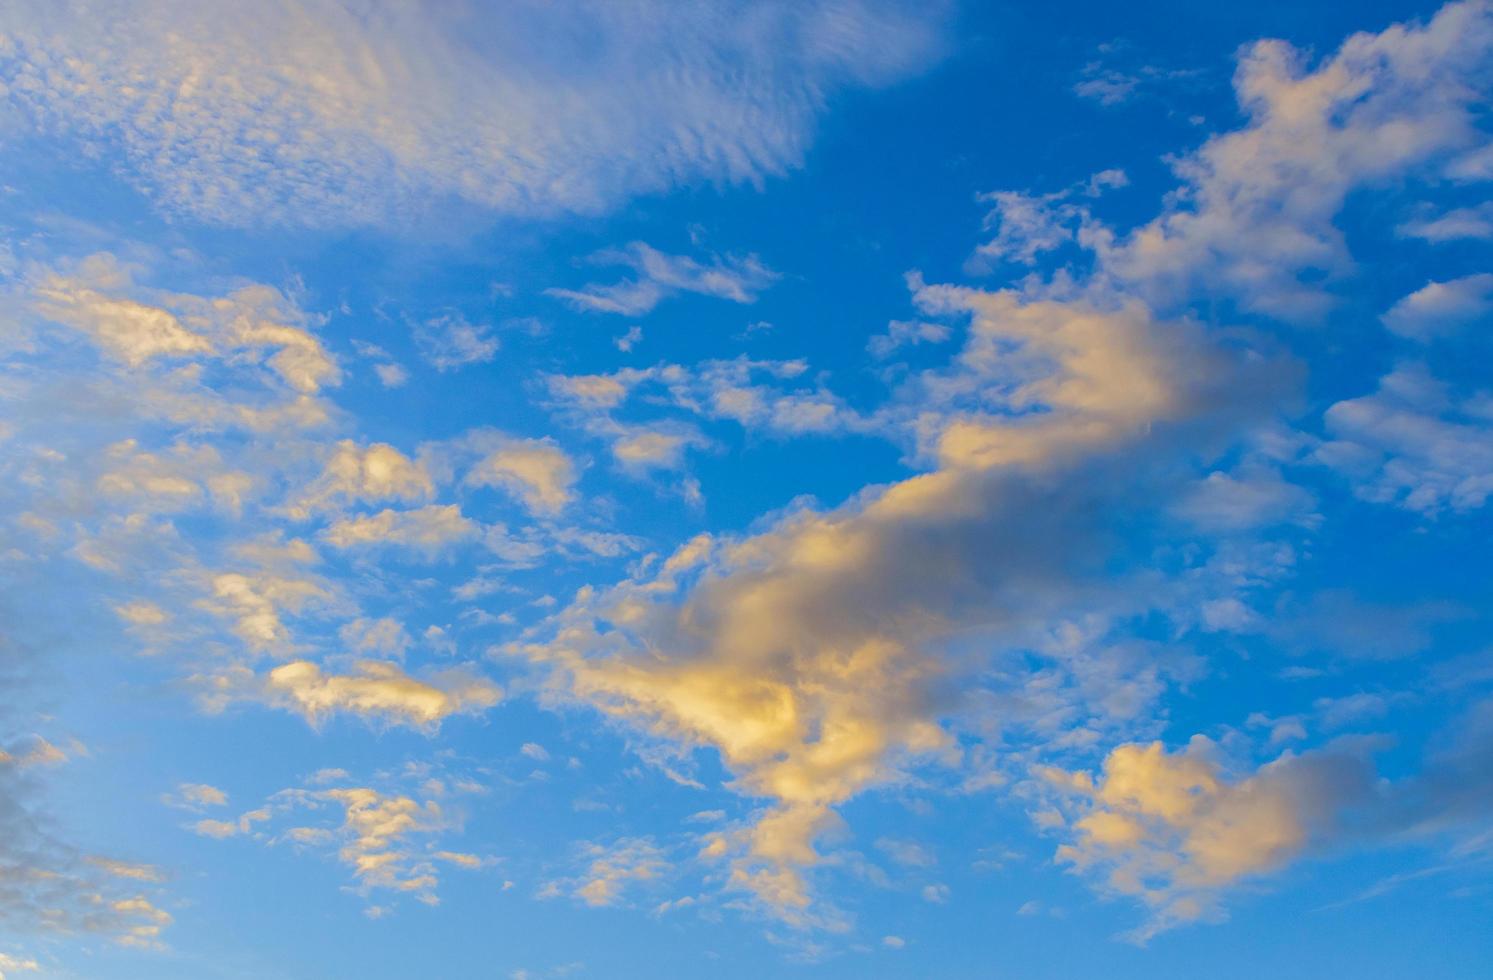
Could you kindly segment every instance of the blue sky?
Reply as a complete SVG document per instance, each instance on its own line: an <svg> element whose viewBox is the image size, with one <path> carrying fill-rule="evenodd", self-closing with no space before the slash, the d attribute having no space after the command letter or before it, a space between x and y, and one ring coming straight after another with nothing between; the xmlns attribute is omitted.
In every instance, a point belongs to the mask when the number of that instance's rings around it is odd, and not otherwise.
<svg viewBox="0 0 1493 980"><path fill-rule="evenodd" d="M552 977L1485 977L1493 966L1493 656L1488 637L1493 325L1493 4L1109 4L514 2L442 4L292 0L255 4L12 3L0 20L0 978Z"/></svg>

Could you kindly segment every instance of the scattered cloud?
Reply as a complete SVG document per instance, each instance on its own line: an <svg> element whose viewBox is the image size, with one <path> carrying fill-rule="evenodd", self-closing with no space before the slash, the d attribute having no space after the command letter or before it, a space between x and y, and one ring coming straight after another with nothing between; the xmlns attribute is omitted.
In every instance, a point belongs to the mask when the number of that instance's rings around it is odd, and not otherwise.
<svg viewBox="0 0 1493 980"><path fill-rule="evenodd" d="M699 294L745 304L754 303L758 295L780 277L754 256L711 255L703 262L690 257L664 253L642 242L633 242L623 248L601 251L590 257L590 263L605 266L626 266L635 273L634 279L612 284L590 284L579 290L552 288L545 292L583 311L638 316L651 312L663 299L681 293Z"/></svg>
<svg viewBox="0 0 1493 980"><path fill-rule="evenodd" d="M484 457L467 472L464 481L467 485L500 487L517 497L532 514L555 515L575 499L573 488L579 476L576 465L567 453L551 440L510 440Z"/></svg>
<svg viewBox="0 0 1493 980"><path fill-rule="evenodd" d="M415 327L414 337L421 354L430 365L442 372L457 370L471 365L490 362L496 357L501 345L490 325L472 323L457 314L448 314L425 321Z"/></svg>
<svg viewBox="0 0 1493 980"><path fill-rule="evenodd" d="M1425 341L1457 331L1493 312L1493 274L1483 273L1443 282L1431 282L1401 299L1385 313L1382 319L1386 327L1395 333L1411 339Z"/></svg>
<svg viewBox="0 0 1493 980"><path fill-rule="evenodd" d="M382 661L359 660L350 674L327 674L315 662L295 661L272 669L267 676L267 695L285 700L315 725L334 713L346 712L420 728L432 728L451 715L461 713L479 713L498 703L502 696L501 688L486 679L456 670L443 671L423 681L405 674L396 664Z"/></svg>

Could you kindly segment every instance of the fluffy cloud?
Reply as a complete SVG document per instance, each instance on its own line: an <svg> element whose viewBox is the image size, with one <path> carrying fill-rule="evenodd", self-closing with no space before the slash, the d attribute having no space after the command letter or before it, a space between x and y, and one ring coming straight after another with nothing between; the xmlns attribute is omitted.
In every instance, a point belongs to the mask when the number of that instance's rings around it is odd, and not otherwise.
<svg viewBox="0 0 1493 980"><path fill-rule="evenodd" d="M1309 68L1304 54L1283 41L1260 41L1244 49L1233 84L1249 123L1238 131L1214 137L1175 165L1184 185L1164 214L1120 239L1091 226L1084 237L1097 251L1107 275L1137 286L1157 302L1191 295L1194 290L1233 295L1248 308L1287 317L1317 316L1330 300L1305 274L1341 276L1352 268L1343 237L1333 222L1348 194L1357 186L1455 166L1467 153L1486 147L1488 137L1477 127L1478 105L1493 66L1493 9L1480 0L1447 5L1426 25L1397 25L1378 34L1360 33L1349 38L1334 55Z"/></svg>
<svg viewBox="0 0 1493 980"><path fill-rule="evenodd" d="M124 13L94 0L26 2L6 11L0 73L6 97L44 128L121 161L122 174L167 209L213 222L350 224L384 220L419 202L455 197L501 212L596 211L632 194L661 190L681 181L755 182L800 163L822 105L838 89L888 83L933 60L943 11L872 0L769 4L747 18L734 2L615 4L582 0L480 10L436 10L380 2L363 11L320 0L280 0L223 32L232 4L157 0Z"/></svg>
<svg viewBox="0 0 1493 980"><path fill-rule="evenodd" d="M326 674L315 662L295 661L270 670L266 682L268 697L284 700L301 713L315 725L334 713L347 712L430 729L452 714L480 712L498 703L503 690L488 680L459 671L447 671L424 681L405 674L396 664L365 659L354 664L354 674Z"/></svg>
<svg viewBox="0 0 1493 980"><path fill-rule="evenodd" d="M1456 208L1438 215L1423 215L1405 222L1398 228L1398 232L1407 237L1417 238L1436 243L1466 239L1493 239L1493 201L1478 205L1464 208Z"/></svg>
<svg viewBox="0 0 1493 980"><path fill-rule="evenodd" d="M1483 273L1444 282L1431 282L1400 300L1383 315L1385 327L1398 334L1415 340L1427 340L1454 332L1493 311L1493 274Z"/></svg>
<svg viewBox="0 0 1493 980"><path fill-rule="evenodd" d="M1406 363L1382 378L1377 392L1331 405L1324 418L1329 433L1335 438L1318 448L1315 458L1353 478L1357 495L1376 502L1391 503L1430 515L1446 510L1466 511L1482 507L1493 491L1493 394L1485 392L1458 399L1420 363Z"/></svg>
<svg viewBox="0 0 1493 980"><path fill-rule="evenodd" d="M475 536L479 529L477 524L462 515L458 504L428 506L406 511L387 509L368 516L340 520L328 526L322 533L323 539L336 548L345 549L364 547L404 547L434 555L455 543Z"/></svg>
<svg viewBox="0 0 1493 980"><path fill-rule="evenodd" d="M355 502L379 502L395 500L411 503L427 500L435 493L432 479L422 464L410 459L394 447L383 443L376 443L363 447L351 440L341 440L335 446L320 477L308 485L289 509L292 516L303 519L316 512Z"/></svg>
<svg viewBox="0 0 1493 980"><path fill-rule="evenodd" d="M515 495L531 513L553 515L562 510L574 497L573 486L578 478L574 461L551 440L513 440L484 457L469 470L463 481L469 485L502 487Z"/></svg>
<svg viewBox="0 0 1493 980"><path fill-rule="evenodd" d="M961 667L938 654L954 636L978 633L1008 644L1083 591L1082 514L1100 509L1091 496L1115 489L1083 470L1084 460L1136 445L1150 429L1204 413L1228 370L1186 324L1158 324L1136 303L1113 309L947 287L924 287L917 299L929 311L970 317L970 339L952 371L937 378L948 412L924 441L938 469L886 487L869 489L836 511L794 510L759 534L725 542L606 592L585 592L560 616L553 640L524 647L522 653L554 669L565 693L663 738L716 748L742 791L770 802L751 824L715 834L704 854L730 860L731 882L795 922L817 921L801 870L819 860L813 842L838 821L833 808L869 787L897 780L904 761L951 751L951 738L939 723L939 690ZM986 411L962 409L957 395L978 392ZM1001 378L999 400L988 385Z"/></svg>
<svg viewBox="0 0 1493 980"><path fill-rule="evenodd" d="M1289 753L1243 777L1230 779L1214 757L1214 744L1199 736L1180 752L1168 753L1160 743L1123 745L1108 754L1099 780L1084 772L1046 771L1046 777L1086 801L1082 813L1072 825L1075 841L1058 848L1057 859L1086 872L1103 872L1105 889L1139 899L1152 909L1153 919L1132 937L1141 941L1176 924L1219 915L1218 892L1230 884L1280 867L1310 847L1339 835L1346 809L1371 801L1376 774L1362 753L1347 746L1298 756Z"/></svg>
<svg viewBox="0 0 1493 980"><path fill-rule="evenodd" d="M1215 471L1195 483L1178 502L1174 512L1201 528L1214 531L1238 531L1287 521L1311 523L1315 499L1309 490L1283 479L1278 471L1262 466L1252 466L1236 473Z"/></svg>
<svg viewBox="0 0 1493 980"><path fill-rule="evenodd" d="M310 330L316 320L300 310L280 291L262 284L243 285L219 299L143 289L134 282L132 270L108 254L96 254L65 270L37 270L30 285L36 311L48 320L83 333L103 351L136 369L158 358L177 358L199 354L222 358L236 355L262 358L266 367L293 391L310 396L340 380L339 367Z"/></svg>

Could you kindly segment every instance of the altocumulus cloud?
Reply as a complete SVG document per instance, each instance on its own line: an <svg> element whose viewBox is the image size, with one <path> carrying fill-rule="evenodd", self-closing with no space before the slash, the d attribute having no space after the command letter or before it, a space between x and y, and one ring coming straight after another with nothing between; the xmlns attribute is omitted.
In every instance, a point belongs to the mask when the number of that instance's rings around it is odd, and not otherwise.
<svg viewBox="0 0 1493 980"><path fill-rule="evenodd" d="M383 1L353 7L328 0L282 0L256 5L248 17L240 4L158 0L126 10L105 2L13 4L1 19L0 72L8 98L42 127L118 158L125 176L169 210L216 223L363 223L383 221L414 201L457 197L502 213L594 212L633 194L664 190L680 181L756 182L800 164L825 99L840 89L886 84L933 62L943 45L937 11L895 0L755 4L731 2L618 4L597 0L510 4L500 26L457 4L425 8Z"/></svg>

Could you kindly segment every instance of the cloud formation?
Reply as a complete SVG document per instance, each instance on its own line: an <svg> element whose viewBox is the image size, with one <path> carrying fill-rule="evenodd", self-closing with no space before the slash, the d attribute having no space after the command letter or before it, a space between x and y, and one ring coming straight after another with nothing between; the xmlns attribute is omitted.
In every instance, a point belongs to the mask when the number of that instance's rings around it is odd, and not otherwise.
<svg viewBox="0 0 1493 980"><path fill-rule="evenodd" d="M902 763L951 753L954 742L940 723L942 688L965 667L942 655L955 636L974 633L1011 646L1086 588L1080 515L1102 495L1083 463L1135 445L1149 429L1205 412L1229 369L1187 324L1159 324L1137 303L1114 309L934 285L916 296L927 311L970 317L970 338L939 388L991 397L988 385L1000 378L1002 395L981 413L960 408L954 395L924 441L937 469L885 487L873 487L835 510L794 509L754 536L692 543L650 575L601 592L586 591L559 618L554 638L522 647L521 653L556 672L565 693L667 740L717 749L741 791L769 803L749 825L713 835L704 855L731 861L731 882L792 922L819 922L802 871L820 860L813 842L838 821L833 808L869 788L897 781Z"/></svg>
<svg viewBox="0 0 1493 980"><path fill-rule="evenodd" d="M120 173L166 210L214 223L343 225L385 221L420 204L454 198L502 213L596 212L632 195L661 191L678 183L757 182L800 164L824 102L843 89L887 84L930 63L939 53L943 12L887 0L766 4L746 15L737 2L616 4L587 0L509 5L498 11L466 6L433 8L381 2L354 7L325 0L275 0L221 31L235 5L159 0L124 12L93 0L63 2L26 2L6 10L0 72L6 96L41 128L116 159Z"/></svg>
<svg viewBox="0 0 1493 980"><path fill-rule="evenodd" d="M754 302L758 294L780 278L753 254L744 257L712 255L704 262L685 256L664 253L643 242L632 242L624 248L605 250L590 257L589 261L597 265L630 267L636 275L634 279L613 284L590 284L578 290L551 288L546 293L582 311L637 316L650 312L666 297L680 293L704 295L746 304Z"/></svg>

